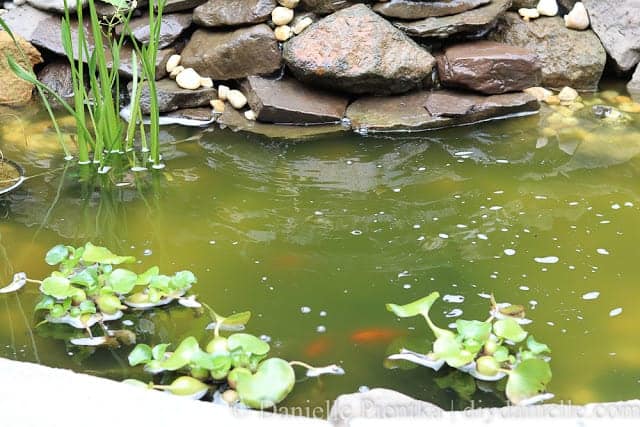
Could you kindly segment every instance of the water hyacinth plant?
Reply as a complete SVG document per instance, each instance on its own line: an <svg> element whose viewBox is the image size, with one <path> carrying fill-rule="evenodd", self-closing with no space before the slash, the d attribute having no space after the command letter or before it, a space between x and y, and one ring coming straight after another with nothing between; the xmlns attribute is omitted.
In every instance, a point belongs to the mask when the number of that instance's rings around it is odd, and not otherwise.
<svg viewBox="0 0 640 427"><path fill-rule="evenodd" d="M225 338L219 334L222 329L236 330L243 327L250 320L251 312L242 312L226 317L221 316L205 305L215 321L214 335L203 350L194 336L186 338L171 352L167 351L171 344L163 343L151 347L146 344L138 344L130 354L128 359L132 366L143 365L146 372L156 375L167 371L175 373L177 377L168 385L146 383L136 380L126 380L125 382L142 387L167 391L176 395L199 399L205 396L209 391L215 390L213 400L219 403L225 402L231 405L240 404L253 409L269 409L284 400L294 387L296 377L293 366L301 366L305 368L307 377L317 377L324 374L342 375L345 371L335 365L319 368L315 368L303 362L293 361L289 362L277 357L267 358L271 348L268 343L253 335L241 332L234 333Z"/></svg>
<svg viewBox="0 0 640 427"><path fill-rule="evenodd" d="M77 0L76 16L72 16L65 0L65 12L62 20L61 35L63 48L70 66L74 91L72 106L49 87L40 82L32 71L24 68L12 58L8 58L9 65L16 75L35 86L52 120L67 159L72 159L72 153L66 145L52 109L46 95L53 97L75 121L76 127L75 141L77 145L77 156L80 164L98 164L98 171L107 172L110 167L109 156L131 153L130 166L136 170L144 169L147 162L158 169L163 167L159 151L159 116L155 86L155 71L162 15L165 1L149 2L149 17L150 39L147 44L139 44L131 37L134 50L132 55L133 87L130 124L126 127L121 117L120 96L121 82L119 72L121 64L120 53L130 32L129 23L137 5L136 1L118 0L104 0L116 9L112 18L104 21L98 17L94 0L88 0L87 11L83 11L81 1ZM143 81L148 82L151 101L150 122L148 138L142 122L139 89ZM136 127L139 131L142 161L136 157L134 147ZM9 27L0 18L0 25L16 41ZM122 25L123 30L119 36L115 36L116 25Z"/></svg>
<svg viewBox="0 0 640 427"><path fill-rule="evenodd" d="M81 345L102 345L113 344L112 338L118 338L118 334L105 328L105 322L121 319L124 310L130 309L145 310L169 304L176 300L189 307L200 306L193 298L185 298L185 293L198 281L191 271L180 271L171 276L161 275L158 267L154 266L139 274L122 266L136 262L134 257L117 255L104 247L96 246L89 242L81 247L58 245L49 250L45 258L46 263L59 268L43 280L30 279L23 273L16 274L12 283L4 288L0 289L0 293L15 292L28 283L37 284L42 295L34 310L45 314L43 322L58 324L66 324L74 328L87 330L88 337L71 339L72 344ZM96 324L101 326L106 335L94 337L91 328Z"/></svg>
<svg viewBox="0 0 640 427"><path fill-rule="evenodd" d="M524 308L518 305L498 304L493 300L489 318L485 321L457 319L455 331L438 327L430 318L429 311L439 296L439 292L434 292L426 297L405 305L387 304L387 309L402 318L417 316L423 316L435 337L431 351L424 354L405 349L388 357L392 360L405 360L439 371L445 364L482 381L499 381L506 378L505 394L511 403L519 405L526 405L550 398L551 394L545 392L552 376L548 357L550 350L548 346L537 341L523 329Z"/></svg>

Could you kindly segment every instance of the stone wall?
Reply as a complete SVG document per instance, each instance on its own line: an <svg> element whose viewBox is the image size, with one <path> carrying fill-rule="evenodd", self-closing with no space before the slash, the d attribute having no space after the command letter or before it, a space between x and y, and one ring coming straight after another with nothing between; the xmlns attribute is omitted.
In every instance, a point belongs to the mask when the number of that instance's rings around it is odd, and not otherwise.
<svg viewBox="0 0 640 427"><path fill-rule="evenodd" d="M596 91L608 55L622 71L631 71L640 60L640 11L637 0L586 0L581 2L545 0L535 9L537 1L487 0L168 0L163 21L157 69L161 113L208 123L216 119L221 126L251 128L251 122L306 125L340 122L357 130L426 129L463 124L514 114L535 113L541 100L529 95L549 92L523 90L538 86L559 90L566 86L585 91ZM48 63L39 75L58 88L68 88L68 74L54 57L64 55L59 36L62 0L16 0L6 3L3 17L12 29L56 64L54 73ZM144 43L149 37L145 1L140 1L130 36ZM120 73L126 79L131 77L131 46L122 47ZM99 14L108 17L114 13L110 5L97 2Z"/></svg>

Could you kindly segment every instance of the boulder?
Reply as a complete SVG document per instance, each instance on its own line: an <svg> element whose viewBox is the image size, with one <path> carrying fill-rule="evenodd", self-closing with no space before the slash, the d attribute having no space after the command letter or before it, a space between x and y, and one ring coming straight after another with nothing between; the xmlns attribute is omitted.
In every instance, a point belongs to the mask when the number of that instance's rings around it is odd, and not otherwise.
<svg viewBox="0 0 640 427"><path fill-rule="evenodd" d="M193 18L196 23L201 26L210 27L237 26L260 23L268 21L273 10L277 5L276 0L237 0L232 2L228 1L210 0L196 8L193 13Z"/></svg>
<svg viewBox="0 0 640 427"><path fill-rule="evenodd" d="M158 108L161 113L171 112L180 109L208 106L210 101L217 98L217 89L201 87L195 90L189 90L181 88L172 80L168 79L162 79L156 82L156 91L158 99ZM148 85L145 81L141 88L141 98L140 103L143 114L150 114L150 97ZM131 90L131 84L129 84L129 90Z"/></svg>
<svg viewBox="0 0 640 427"><path fill-rule="evenodd" d="M493 0L491 3L471 10L454 15L438 17L431 17L415 21L393 21L394 25L412 37L431 38L448 38L452 36L470 38L481 38L496 26L498 20L512 4L512 0Z"/></svg>
<svg viewBox="0 0 640 427"><path fill-rule="evenodd" d="M510 9L516 11L521 8L536 8L536 7L539 2L539 0L513 0L512 5Z"/></svg>
<svg viewBox="0 0 640 427"><path fill-rule="evenodd" d="M247 96L250 107L256 113L258 121L275 123L316 124L340 121L343 117L348 103L347 98L314 89L304 85L292 78L272 79L263 78L258 76L250 76L241 83L242 91Z"/></svg>
<svg viewBox="0 0 640 427"><path fill-rule="evenodd" d="M632 70L634 66L640 62L640 0L582 0L589 14L592 29L596 33L607 52L622 71Z"/></svg>
<svg viewBox="0 0 640 427"><path fill-rule="evenodd" d="M354 129L363 132L397 131L414 130L425 130L469 124L492 119L499 119L514 115L532 114L538 111L539 103L533 96L520 92L486 96L448 90L440 91L419 91L404 95L381 98L377 97L367 97L356 100L348 108L346 114Z"/></svg>
<svg viewBox="0 0 640 427"><path fill-rule="evenodd" d="M194 121L203 122L207 122L212 121L213 117L213 112L211 108L189 108L179 109L171 112L164 116L173 119Z"/></svg>
<svg viewBox="0 0 640 427"><path fill-rule="evenodd" d="M634 99L640 101L640 66L637 67L631 79L627 85L627 89Z"/></svg>
<svg viewBox="0 0 640 427"><path fill-rule="evenodd" d="M159 47L163 48L172 44L192 23L192 14L188 13L176 13L172 14L163 14L159 38ZM129 24L133 37L140 42L147 43L150 39L150 28L148 14L131 20ZM116 34L120 35L123 30L123 26L119 24L116 28Z"/></svg>
<svg viewBox="0 0 640 427"><path fill-rule="evenodd" d="M404 0L391 0L386 2L376 4L373 8L373 10L387 17L403 19L417 19L450 15L454 15L477 7L491 2L491 0L442 0L426 1Z"/></svg>
<svg viewBox="0 0 640 427"><path fill-rule="evenodd" d="M371 2L373 0L300 0L299 6L302 10L312 12L321 15L326 15L351 6L355 3Z"/></svg>
<svg viewBox="0 0 640 427"><path fill-rule="evenodd" d="M61 14L65 12L64 5L65 7L65 0L27 0L28 3L34 7L41 10L55 12ZM77 0L68 0L67 2L68 8L71 12L75 12L77 8ZM83 9L87 4L89 0L81 0Z"/></svg>
<svg viewBox="0 0 640 427"><path fill-rule="evenodd" d="M66 60L57 60L47 63L37 74L38 80L47 86L68 103L72 103L73 101L74 91L71 68L69 64ZM49 102L53 105L58 106L59 103L53 96L47 95Z"/></svg>
<svg viewBox="0 0 640 427"><path fill-rule="evenodd" d="M7 56L12 56L18 64L27 69L31 70L33 66L43 61L39 51L28 42L16 35L19 48L14 42L12 38L4 31L0 31L0 83L0 105L22 105L30 101L34 87L33 85L16 76L9 66L7 60ZM22 57L21 50L25 53L26 57Z"/></svg>
<svg viewBox="0 0 640 427"><path fill-rule="evenodd" d="M181 11L186 11L191 10L202 4L208 0L166 0L164 9L164 13L169 13Z"/></svg>
<svg viewBox="0 0 640 427"><path fill-rule="evenodd" d="M1 17L15 35L18 35L28 42L32 42L34 34L40 23L50 18L50 14L35 8L27 4L11 9Z"/></svg>
<svg viewBox="0 0 640 427"><path fill-rule="evenodd" d="M536 55L528 49L490 41L478 41L453 46L446 48L443 54L438 56L437 60L439 77L443 86L464 88L488 94L498 94L508 92L520 91L533 86L538 86L541 81L541 68Z"/></svg>
<svg viewBox="0 0 640 427"><path fill-rule="evenodd" d="M336 89L355 94L380 94L401 93L422 86L424 80L430 76L436 60L428 52L418 45L365 5L357 4L328 16L310 26L302 33L286 43L284 49L284 58L288 67L299 80L331 89Z"/></svg>
<svg viewBox="0 0 640 427"><path fill-rule="evenodd" d="M606 60L606 53L596 35L591 30L577 31L567 29L561 17L544 17L528 22L524 21L515 13L509 12L502 18L497 30L490 36L493 40L530 49L538 55L542 68L542 85L550 88L559 89L566 86L585 91L591 91L596 89L602 74Z"/></svg>
<svg viewBox="0 0 640 427"><path fill-rule="evenodd" d="M202 29L195 31L182 53L182 65L186 68L190 67L195 69L201 76L210 77L216 80L225 80L243 78L252 75L269 74L281 68L282 56L272 30L265 24L258 25L227 32L213 32Z"/></svg>

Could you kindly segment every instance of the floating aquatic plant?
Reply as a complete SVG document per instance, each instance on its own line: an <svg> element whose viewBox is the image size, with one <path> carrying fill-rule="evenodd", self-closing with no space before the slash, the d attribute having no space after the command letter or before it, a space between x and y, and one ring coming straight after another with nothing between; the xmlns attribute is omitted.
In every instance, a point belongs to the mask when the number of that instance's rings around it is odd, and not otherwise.
<svg viewBox="0 0 640 427"><path fill-rule="evenodd" d="M535 340L521 325L526 324L524 307L503 303L498 305L492 297L490 316L486 321L468 320L459 319L455 322L456 331L441 328L435 325L429 315L430 309L440 296L438 292L434 292L427 296L406 305L388 304L386 309L403 318L422 315L436 337L430 352L424 354L403 348L399 353L387 357L392 360L405 360L439 371L445 364L482 381L499 381L507 377L505 393L507 397L512 403L522 405L533 403L550 398L551 394L545 392L552 377L548 355L550 351L548 346Z"/></svg>
<svg viewBox="0 0 640 427"><path fill-rule="evenodd" d="M143 310L165 305L182 298L197 280L191 271L180 271L171 276L161 275L158 267L154 266L139 274L122 266L136 262L134 257L117 255L104 247L96 246L89 242L81 247L58 245L49 250L45 257L45 263L59 268L42 281L31 279L23 273L15 274L12 284L0 289L0 293L15 292L28 283L38 284L42 296L34 310L44 312L44 322L66 324L75 328L87 330L89 337L72 339L74 345L111 345L115 342L130 343L135 342L135 337L131 338L130 331L109 331L103 323L123 317L123 310L132 309ZM101 337L92 337L91 327L99 323L107 335ZM185 305L196 307L198 304L192 296Z"/></svg>
<svg viewBox="0 0 640 427"><path fill-rule="evenodd" d="M214 396L214 401L224 401L231 404L239 403L252 409L265 409L270 408L284 400L293 389L296 379L294 366L301 366L305 368L307 377L317 377L324 374L343 375L345 370L336 365L316 368L302 362L294 361L289 362L277 357L268 358L270 345L256 336L242 332L234 333L225 338L219 334L224 325L243 326L250 320L251 312L242 312L227 317L221 316L205 305L215 322L214 336L205 346L203 351L195 337L187 337L170 353L168 343L158 344L152 347L146 344L138 344L129 355L128 359L131 366L143 365L146 372L156 375L166 371L176 372L179 376L168 385L147 384L136 380L125 381L141 387L164 390L176 395L200 399L211 389L218 389Z"/></svg>

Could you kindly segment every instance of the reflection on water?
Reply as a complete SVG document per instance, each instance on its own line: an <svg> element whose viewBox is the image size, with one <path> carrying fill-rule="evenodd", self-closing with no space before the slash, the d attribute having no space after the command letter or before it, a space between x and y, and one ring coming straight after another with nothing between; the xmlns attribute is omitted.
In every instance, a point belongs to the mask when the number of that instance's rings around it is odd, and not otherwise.
<svg viewBox="0 0 640 427"><path fill-rule="evenodd" d="M389 387L448 408L463 408L473 398L480 405L503 405L500 393L488 393L458 376L384 363L384 355L402 340L423 345L426 326L416 319L398 320L383 309L386 302L406 302L435 290L448 297L434 308L435 320L445 325L457 318L486 318L488 293L495 293L499 300L525 304L534 322L529 330L552 347L554 378L550 387L559 400L583 402L635 398L640 380L640 343L637 339L638 312L633 305L640 295L636 282L640 272L636 252L639 230L640 123L633 113L623 124L604 122L587 106L569 116L564 110L547 108L538 116L427 133L362 138L354 135L327 136L295 145L222 130L195 135L192 130L167 128L162 140L187 142L164 145L168 169L154 176L130 173L102 176L78 183L79 168L65 165L45 118L33 108L19 112L23 122L0 115L0 147L6 156L23 163L30 178L19 191L0 201L0 282L8 282L14 272L23 271L40 278L49 272L42 259L47 249L57 243L80 244L89 240L138 257L141 269L156 263L165 271L192 269L200 279L195 289L202 299L222 312L249 309L255 313L249 331L269 336L275 353L289 359L307 358L312 364L342 363L348 375L301 382L286 404L310 406L363 387ZM126 366L127 349L87 351L57 341L69 331L48 326L38 327L32 335L35 288L26 288L19 294L0 298L0 355L117 378L141 373ZM128 313L141 339L152 344L191 334L204 340L208 318L195 318L191 311L178 307L151 313Z"/></svg>

